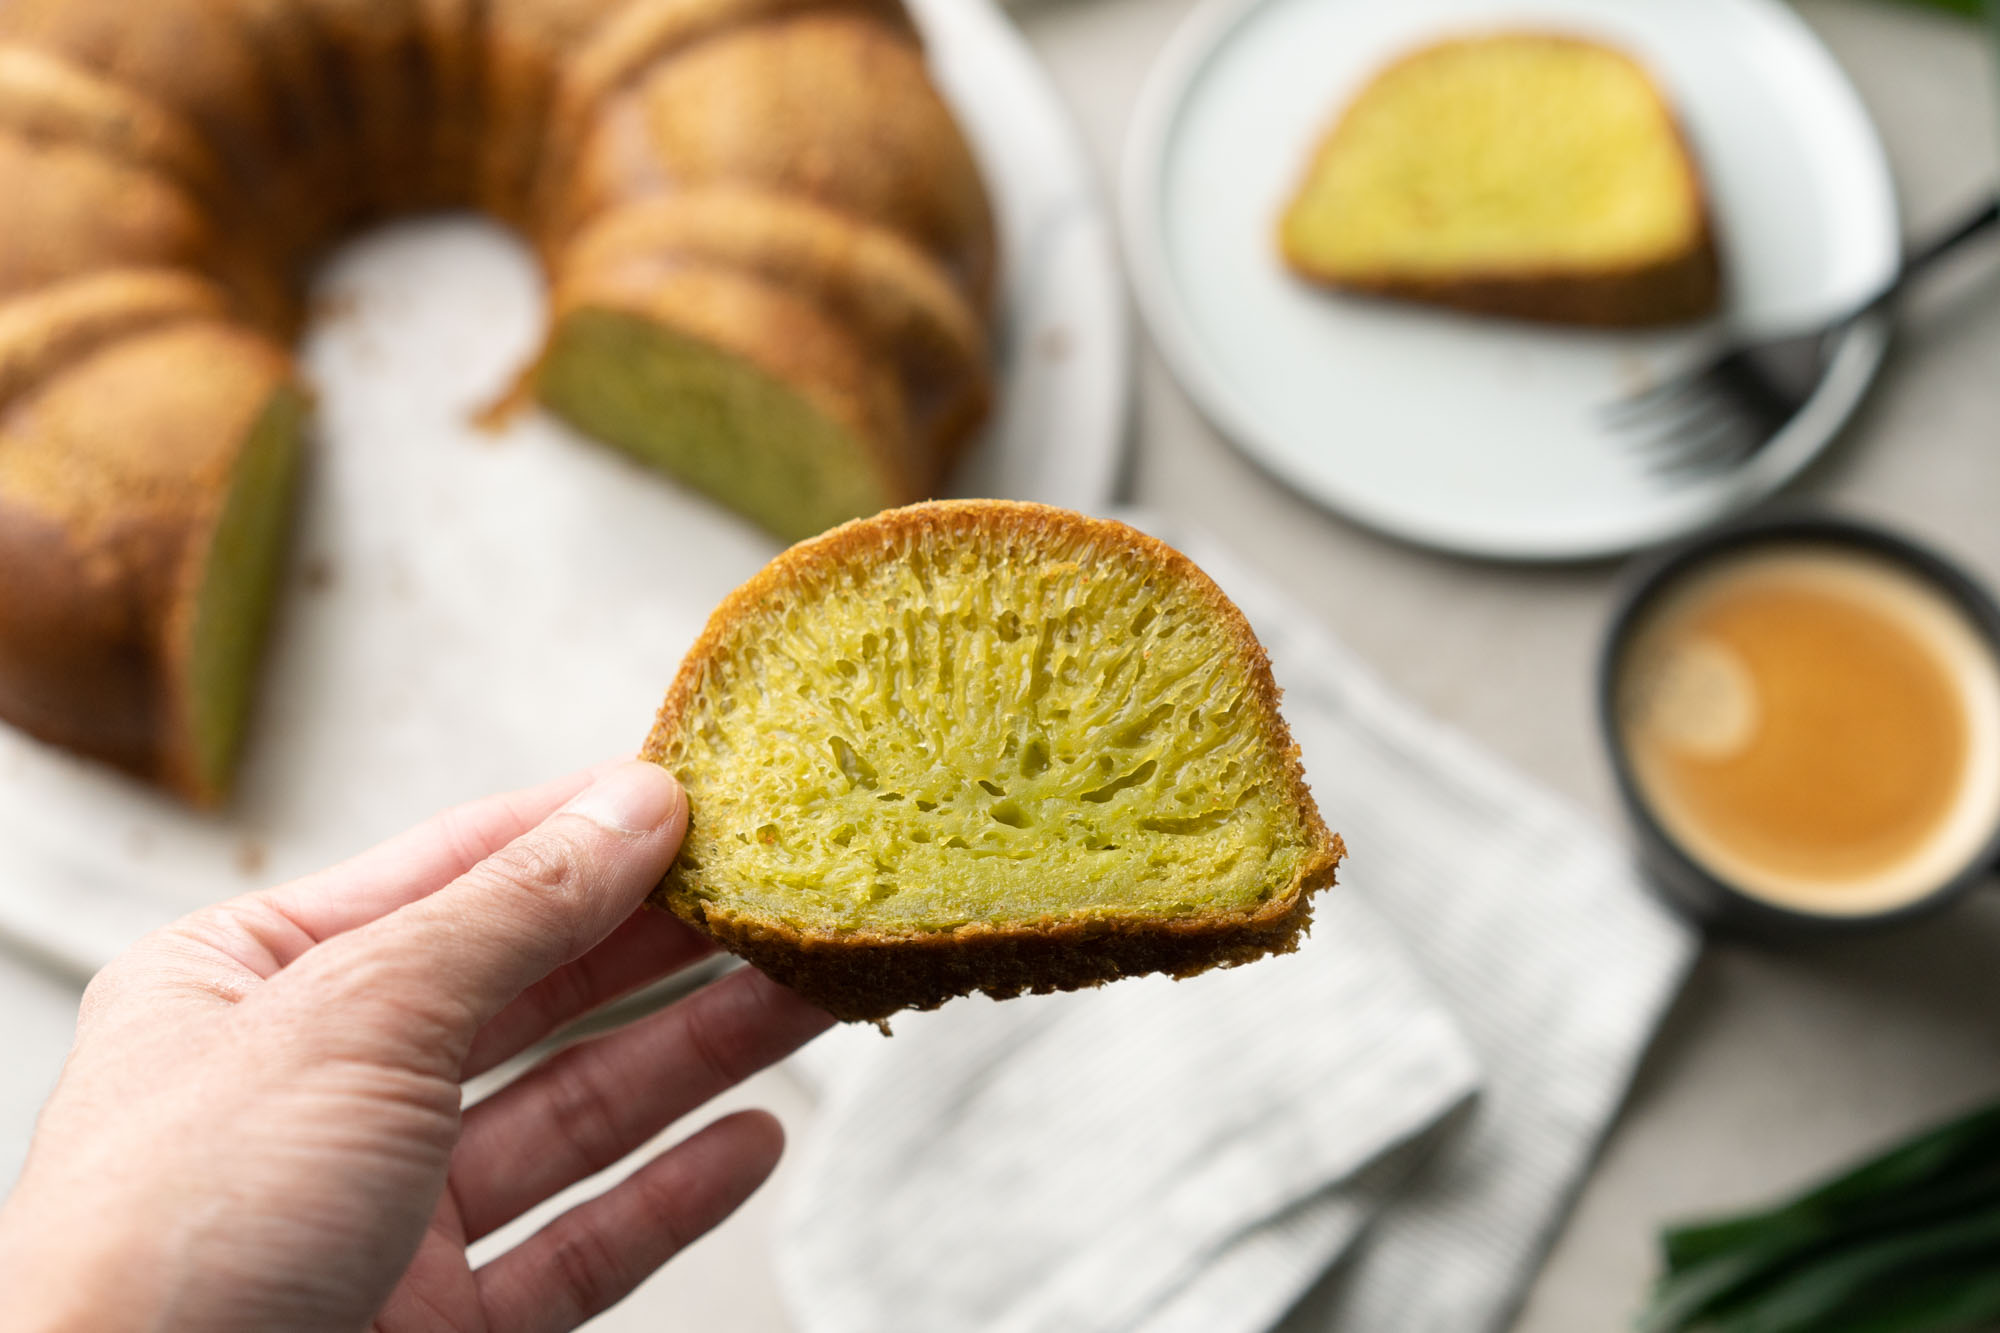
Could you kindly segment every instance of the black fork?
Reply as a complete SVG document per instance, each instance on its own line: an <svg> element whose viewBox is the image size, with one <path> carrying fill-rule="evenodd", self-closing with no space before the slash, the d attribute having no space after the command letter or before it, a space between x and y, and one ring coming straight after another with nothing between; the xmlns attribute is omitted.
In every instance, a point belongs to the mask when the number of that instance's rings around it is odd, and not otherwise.
<svg viewBox="0 0 2000 1333"><path fill-rule="evenodd" d="M1750 459L1778 435L1817 389L1841 334L1857 320L1887 304L1921 272L1965 242L2000 223L2000 195L1994 195L1949 230L1909 253L1892 281L1861 304L1814 329L1737 343L1698 365L1605 407L1604 416L1613 429L1637 436L1635 444L1655 473L1694 476L1733 468Z"/></svg>

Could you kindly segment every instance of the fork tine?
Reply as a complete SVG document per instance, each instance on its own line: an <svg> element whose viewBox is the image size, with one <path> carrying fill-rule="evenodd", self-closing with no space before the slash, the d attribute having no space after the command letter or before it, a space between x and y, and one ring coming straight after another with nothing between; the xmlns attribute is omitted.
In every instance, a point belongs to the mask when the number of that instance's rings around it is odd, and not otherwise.
<svg viewBox="0 0 2000 1333"><path fill-rule="evenodd" d="M1674 483L1691 484L1716 475L1726 473L1753 453L1752 445L1754 437L1742 434L1726 447L1708 450L1699 457L1682 458L1659 463L1648 470L1651 476Z"/></svg>
<svg viewBox="0 0 2000 1333"><path fill-rule="evenodd" d="M1757 454L1782 428L1783 422L1775 424L1767 420L1755 419L1745 416L1731 437L1717 442L1709 451L1709 465L1719 470L1736 467Z"/></svg>
<svg viewBox="0 0 2000 1333"><path fill-rule="evenodd" d="M1601 405L1597 411L1606 423L1615 426L1667 409L1672 402L1699 388L1708 377L1713 367L1704 365L1670 377L1639 391Z"/></svg>
<svg viewBox="0 0 2000 1333"><path fill-rule="evenodd" d="M1732 427L1744 418L1743 405L1721 384L1709 383L1701 394L1686 399L1683 410L1648 425L1644 434L1636 438L1629 446L1633 452L1657 459L1672 460L1698 454L1711 437Z"/></svg>
<svg viewBox="0 0 2000 1333"><path fill-rule="evenodd" d="M1702 432L1685 437L1681 448L1656 454L1649 469L1656 475L1690 479L1705 474L1724 470L1752 452L1763 437L1756 424L1745 415L1738 413L1718 414Z"/></svg>
<svg viewBox="0 0 2000 1333"><path fill-rule="evenodd" d="M1633 452L1644 454L1672 454L1684 452L1689 439L1736 415L1736 408L1727 396L1712 389L1685 400L1685 408L1668 417L1663 409L1656 422L1634 423L1630 429L1634 432L1629 446Z"/></svg>

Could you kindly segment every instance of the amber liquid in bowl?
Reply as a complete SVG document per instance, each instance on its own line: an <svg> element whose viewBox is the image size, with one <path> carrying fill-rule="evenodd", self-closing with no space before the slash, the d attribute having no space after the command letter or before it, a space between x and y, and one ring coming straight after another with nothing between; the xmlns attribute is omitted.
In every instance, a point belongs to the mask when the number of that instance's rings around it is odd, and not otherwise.
<svg viewBox="0 0 2000 1333"><path fill-rule="evenodd" d="M2000 824L2000 668L1988 643L1957 604L1904 565L1852 547L1762 548L1719 559L1671 588L1648 612L1619 660L1618 725L1635 782L1662 829L1699 865L1739 889L1801 911L1854 915L1888 911L1926 896L1962 873Z"/></svg>

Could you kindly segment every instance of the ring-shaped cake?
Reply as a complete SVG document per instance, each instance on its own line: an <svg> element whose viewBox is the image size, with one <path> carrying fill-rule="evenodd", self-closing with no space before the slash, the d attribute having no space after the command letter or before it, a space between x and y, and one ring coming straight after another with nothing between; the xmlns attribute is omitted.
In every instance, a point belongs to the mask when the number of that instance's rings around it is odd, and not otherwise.
<svg viewBox="0 0 2000 1333"><path fill-rule="evenodd" d="M634 453L788 539L928 495L988 406L986 323L996 257L992 213L970 149L934 85L899 0L0 0L0 719L210 805L227 795L281 565L310 402L291 360L310 266L337 240L376 219L428 208L474 206L520 228L551 278L551 327L528 380L540 401L590 434Z"/></svg>

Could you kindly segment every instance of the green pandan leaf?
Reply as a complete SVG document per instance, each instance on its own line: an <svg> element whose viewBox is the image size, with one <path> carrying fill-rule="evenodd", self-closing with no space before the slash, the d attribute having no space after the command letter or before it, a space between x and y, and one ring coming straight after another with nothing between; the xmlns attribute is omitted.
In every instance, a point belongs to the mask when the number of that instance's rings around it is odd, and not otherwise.
<svg viewBox="0 0 2000 1333"><path fill-rule="evenodd" d="M1981 17L1986 11L1984 0L1901 0L1901 3L1918 5L1972 17Z"/></svg>
<svg viewBox="0 0 2000 1333"><path fill-rule="evenodd" d="M1984 1316L1976 1316L1968 1323L1938 1323L1953 1307L1974 1304L1965 1287L1954 1288L1951 1272L1963 1283L1980 1282L2000 1268L2000 1205L1970 1215L1885 1238L1830 1250L1688 1328L1698 1333L1829 1333L1865 1316L1864 1327L1913 1333L1918 1329L1955 1330L1975 1328Z"/></svg>
<svg viewBox="0 0 2000 1333"><path fill-rule="evenodd" d="M1648 1332L1686 1329L1695 1333L1830 1333L1838 1321L1874 1311L1873 1319L1894 1319L1904 1309L1899 1293L1943 1271L1957 1271L1974 1278L2000 1266L2000 1202L1986 1208L1871 1239L1830 1244L1795 1264L1771 1266L1763 1277L1738 1285L1726 1299L1712 1299L1699 1315L1663 1321L1667 1312L1657 1304L1641 1323ZM1912 1308L1948 1309L1959 1295L1925 1286L1920 1291L1922 1306L1912 1296ZM1882 1325L1902 1333L1903 1324ZM1951 1330L1973 1325L1937 1325Z"/></svg>
<svg viewBox="0 0 2000 1333"><path fill-rule="evenodd" d="M1969 1252L1988 1267L2000 1264L2000 1104L1934 1127L1773 1209L1669 1229L1662 1237L1667 1269L1637 1325L1645 1333L1673 1333L1693 1329L1732 1333L1765 1333L1794 1328L1829 1333L1831 1317L1872 1318L1879 1302L1890 1302L1884 1318L1899 1318L1898 1292L1910 1288L1910 1311L1935 1310L1927 1319L1951 1319L1961 1307L1983 1309L1983 1297L1934 1275L1940 1268L1961 1269ZM1902 1324L1881 1325L1901 1333Z"/></svg>
<svg viewBox="0 0 2000 1333"><path fill-rule="evenodd" d="M1899 1278L1892 1291L1855 1301L1817 1329L1814 1333L1953 1333L1988 1326L2000 1318L2000 1262L1986 1256L1966 1266Z"/></svg>
<svg viewBox="0 0 2000 1333"><path fill-rule="evenodd" d="M1670 1228L1661 1237L1669 1274L1747 1245L1764 1243L1777 1230L1805 1227L1820 1231L1846 1223L1892 1199L1912 1195L1964 1176L1967 1171L2000 1165L2000 1104L1980 1109L1929 1130L1774 1209Z"/></svg>

